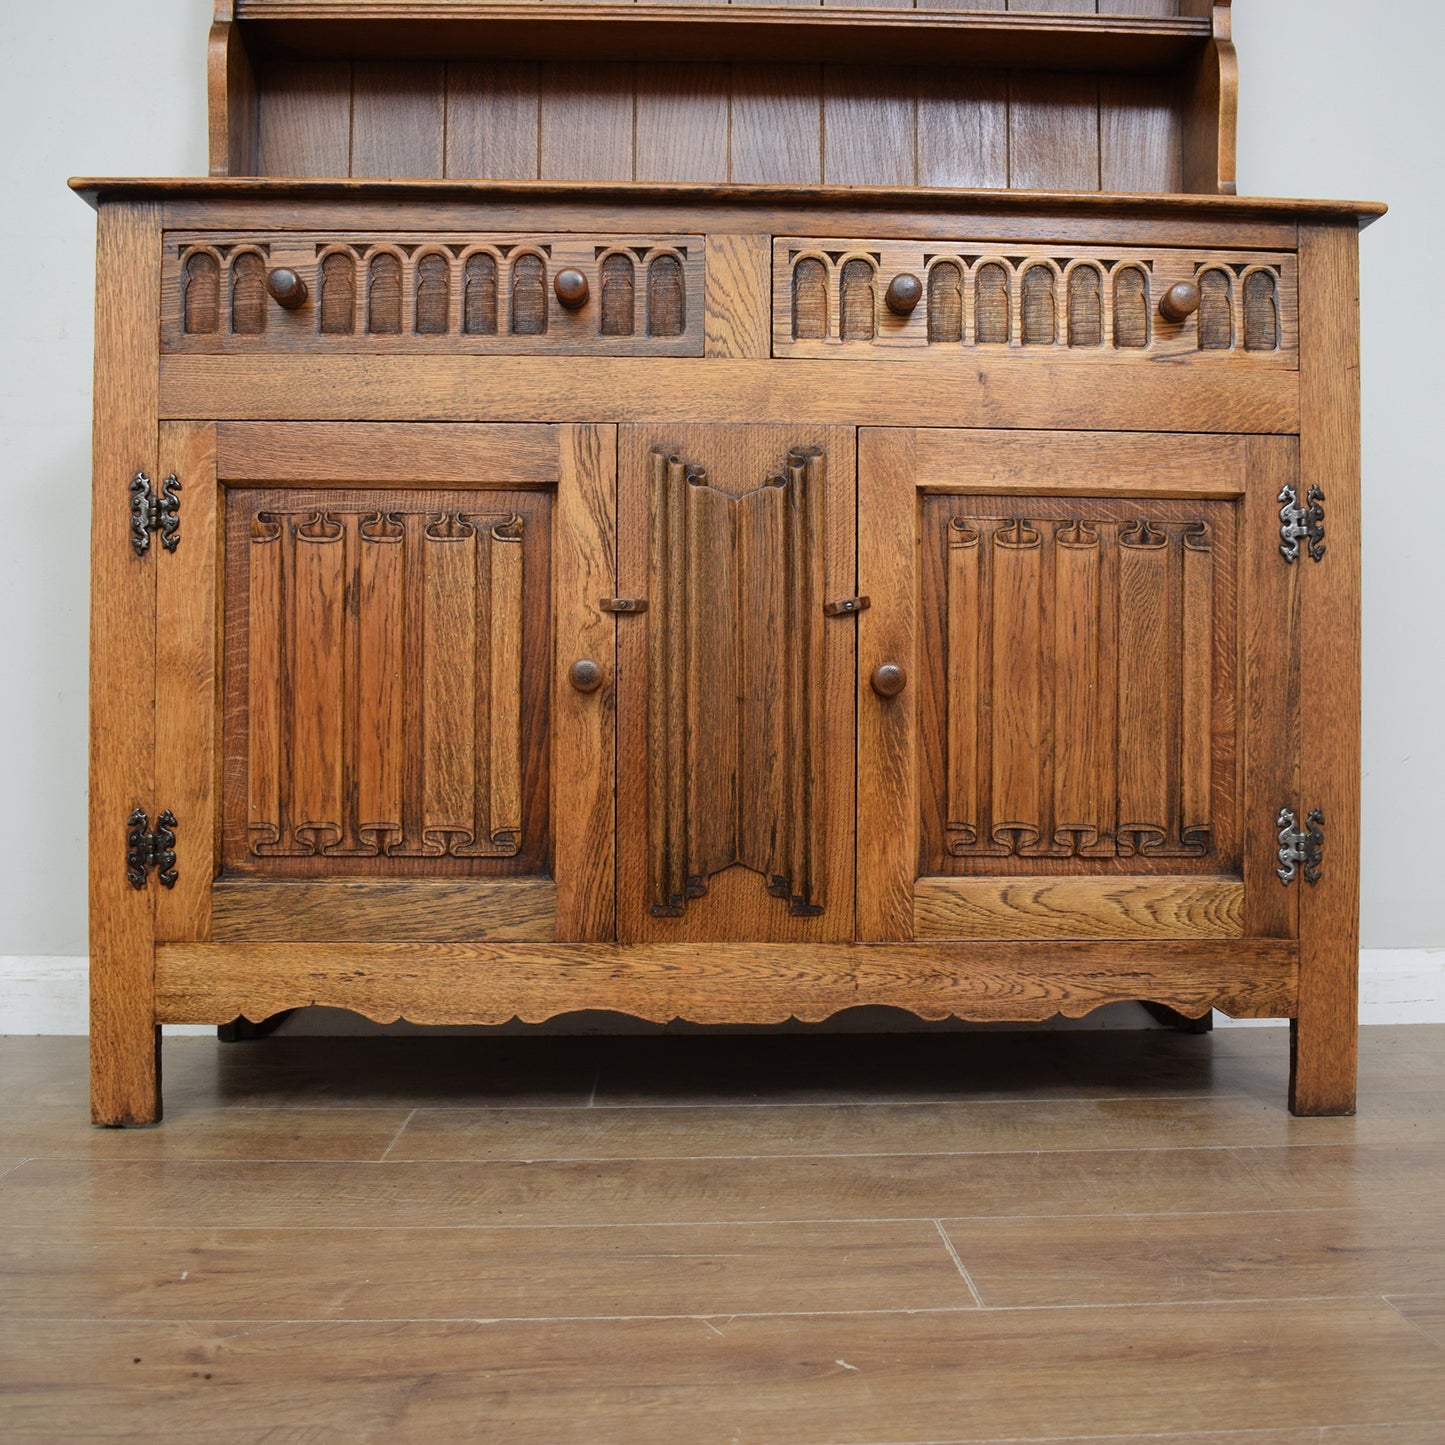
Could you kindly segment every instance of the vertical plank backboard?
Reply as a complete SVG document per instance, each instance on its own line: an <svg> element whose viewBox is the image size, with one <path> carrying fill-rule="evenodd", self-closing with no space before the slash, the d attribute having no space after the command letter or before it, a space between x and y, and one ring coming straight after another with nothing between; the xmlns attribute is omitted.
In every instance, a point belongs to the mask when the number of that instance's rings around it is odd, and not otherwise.
<svg viewBox="0 0 1445 1445"><path fill-rule="evenodd" d="M356 62L354 70L351 165L353 176L391 178L440 178L444 170L445 65L440 62Z"/></svg>
<svg viewBox="0 0 1445 1445"><path fill-rule="evenodd" d="M735 183L817 185L822 179L821 127L822 105L822 66L812 65L735 64L732 69L731 132L731 178Z"/></svg>
<svg viewBox="0 0 1445 1445"><path fill-rule="evenodd" d="M1001 188L1008 187L1008 79L1004 72L932 68L919 71L917 127L918 185Z"/></svg>
<svg viewBox="0 0 1445 1445"><path fill-rule="evenodd" d="M640 181L677 182L725 182L728 178L729 71L724 64L638 64L636 75L636 101L635 178Z"/></svg>
<svg viewBox="0 0 1445 1445"><path fill-rule="evenodd" d="M269 62L259 76L257 136L257 173L264 176L341 177L351 175L352 65L345 61L275 61Z"/></svg>
<svg viewBox="0 0 1445 1445"><path fill-rule="evenodd" d="M157 370L155 356L160 288L161 243L159 206L141 202L102 204L98 222L93 459L89 839L91 1106L93 1122L110 1125L153 1123L160 1118L159 1030L154 1019L153 877L140 891L131 887L126 872L126 820L134 808L144 808L153 825L158 806L154 795L155 569L157 543L146 557L137 557L131 545L129 483L141 471L156 483Z"/></svg>
<svg viewBox="0 0 1445 1445"><path fill-rule="evenodd" d="M540 68L540 178L547 180L631 179L633 175L634 127L634 68L631 64L605 63L548 63Z"/></svg>
<svg viewBox="0 0 1445 1445"><path fill-rule="evenodd" d="M1183 187L1183 139L1177 83L1167 78L1118 76L1101 78L1099 85L1100 163L1100 190L1123 192L1178 192Z"/></svg>
<svg viewBox="0 0 1445 1445"><path fill-rule="evenodd" d="M833 65L824 66L823 180L829 185L914 185L916 180L916 72L909 67L891 68Z"/></svg>
<svg viewBox="0 0 1445 1445"><path fill-rule="evenodd" d="M513 62L451 63L447 68L445 175L466 179L535 179L538 174L538 65L532 61Z"/></svg>
<svg viewBox="0 0 1445 1445"><path fill-rule="evenodd" d="M1092 75L1053 75L1014 72L1010 80L1010 186L1017 189L1092 191L1099 190L1099 147L1098 80Z"/></svg>
<svg viewBox="0 0 1445 1445"><path fill-rule="evenodd" d="M1354 1113L1358 1036L1360 706L1360 421L1357 227L1349 222L1300 227L1301 420L1299 489L1302 499L1314 485L1324 493L1328 547L1321 562L1300 561L1301 651L1309 663L1308 736L1301 750L1298 810L1302 819L1318 807L1325 818L1324 865L1318 885L1300 884L1299 1010L1292 1024L1291 1110L1302 1115Z"/></svg>

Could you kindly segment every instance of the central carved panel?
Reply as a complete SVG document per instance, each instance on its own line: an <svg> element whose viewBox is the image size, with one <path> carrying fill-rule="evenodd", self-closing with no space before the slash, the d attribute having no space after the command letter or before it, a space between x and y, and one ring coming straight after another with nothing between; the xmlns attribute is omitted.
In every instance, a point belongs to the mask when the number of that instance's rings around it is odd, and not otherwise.
<svg viewBox="0 0 1445 1445"><path fill-rule="evenodd" d="M789 451L783 471L739 496L710 485L707 469L656 449L650 453L648 784L650 911L653 917L681 917L689 900L704 895L711 877L737 864L762 876L767 890L798 917L815 917L823 911L823 893L818 854L822 829L824 724L818 697L823 665L823 505L826 462L819 448Z"/></svg>

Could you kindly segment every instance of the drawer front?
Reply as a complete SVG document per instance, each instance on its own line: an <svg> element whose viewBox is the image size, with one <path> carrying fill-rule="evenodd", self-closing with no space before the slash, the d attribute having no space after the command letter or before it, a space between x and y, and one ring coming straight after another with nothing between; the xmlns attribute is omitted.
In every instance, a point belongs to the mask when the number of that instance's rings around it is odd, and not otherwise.
<svg viewBox="0 0 1445 1445"><path fill-rule="evenodd" d="M701 235L581 235L522 233L413 234L231 233L171 232L166 237L163 271L162 348L169 352L315 351L320 352L629 355L700 356L703 349L703 241ZM285 306L268 288L268 280L282 269L294 272L306 289ZM559 298L558 277L579 272L586 286L568 292L569 306Z"/></svg>
<svg viewBox="0 0 1445 1445"><path fill-rule="evenodd" d="M776 357L877 360L881 357L926 361L972 353L1004 353L1111 362L1162 361L1295 368L1298 363L1297 266L1293 254L1125 247L982 243L968 241L777 237L773 253L773 350ZM1160 301L1180 282L1198 286L1199 309L1178 322L1161 314Z"/></svg>

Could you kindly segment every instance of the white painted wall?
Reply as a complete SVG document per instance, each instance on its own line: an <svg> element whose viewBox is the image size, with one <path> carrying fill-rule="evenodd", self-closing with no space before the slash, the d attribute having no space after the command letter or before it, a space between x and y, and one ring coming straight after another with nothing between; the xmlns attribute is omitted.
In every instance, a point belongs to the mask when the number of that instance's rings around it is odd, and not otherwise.
<svg viewBox="0 0 1445 1445"><path fill-rule="evenodd" d="M0 431L5 447L4 566L0 568L0 756L6 760L0 830L0 1031L83 1030L86 632L94 215L63 186L68 174L203 174L206 166L204 64L210 0L72 0L64 7L6 5L0 15L0 125L7 136L2 194L9 197L6 325L0 335ZM1254 194L1386 198L1394 211L1364 236L1365 738L1363 929L1368 1020L1445 1018L1445 891L1436 882L1439 819L1445 810L1445 657L1440 610L1442 470L1435 430L1445 401L1445 366L1428 301L1445 226L1445 171L1438 149L1445 132L1445 94L1435 70L1445 47L1445 8L1430 0L1388 0L1361 26L1357 0L1236 0L1236 33L1242 57L1241 190Z"/></svg>

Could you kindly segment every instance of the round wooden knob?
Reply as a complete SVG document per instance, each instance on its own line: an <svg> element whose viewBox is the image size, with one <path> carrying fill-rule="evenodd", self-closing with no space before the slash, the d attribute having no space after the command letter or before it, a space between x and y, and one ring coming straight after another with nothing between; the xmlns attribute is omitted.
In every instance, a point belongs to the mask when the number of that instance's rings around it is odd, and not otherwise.
<svg viewBox="0 0 1445 1445"><path fill-rule="evenodd" d="M590 659L579 659L570 666L568 676L572 686L580 692L589 693L598 689L603 683L603 669L598 663Z"/></svg>
<svg viewBox="0 0 1445 1445"><path fill-rule="evenodd" d="M1159 313L1170 322L1183 322L1191 315L1198 311L1201 304L1201 294L1199 286L1192 282L1181 282L1171 287L1162 297L1159 304Z"/></svg>
<svg viewBox="0 0 1445 1445"><path fill-rule="evenodd" d="M919 278L911 273L903 272L894 276L888 285L885 295L885 301L889 311L898 316L908 316L917 306L923 295L923 286Z"/></svg>
<svg viewBox="0 0 1445 1445"><path fill-rule="evenodd" d="M589 293L589 285L586 277L579 270L568 268L558 272L554 279L554 290L561 305L570 310L577 310L586 303Z"/></svg>
<svg viewBox="0 0 1445 1445"><path fill-rule="evenodd" d="M305 281L291 268L279 267L267 273L266 284L268 292L279 305L288 310L298 309L306 303L309 292Z"/></svg>
<svg viewBox="0 0 1445 1445"><path fill-rule="evenodd" d="M884 698L892 698L901 693L906 685L906 674L903 668L894 664L883 664L874 669L871 676L871 686L877 695Z"/></svg>

